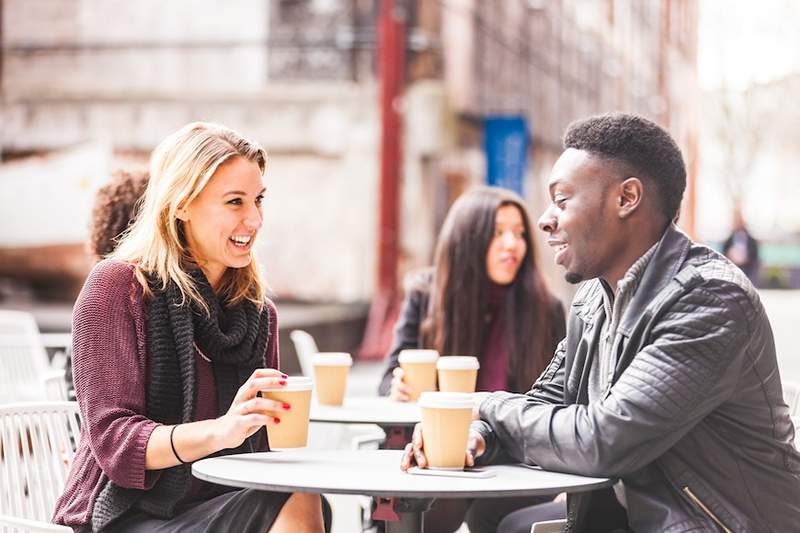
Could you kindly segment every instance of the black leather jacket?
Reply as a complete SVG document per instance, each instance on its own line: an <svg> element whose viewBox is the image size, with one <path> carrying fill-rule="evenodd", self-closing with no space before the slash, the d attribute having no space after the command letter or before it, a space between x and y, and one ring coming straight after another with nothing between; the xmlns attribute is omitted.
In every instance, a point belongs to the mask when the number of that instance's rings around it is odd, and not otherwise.
<svg viewBox="0 0 800 533"><path fill-rule="evenodd" d="M800 531L800 455L793 445L794 431L783 396L771 328L757 293L742 272L721 255L691 241L673 225L666 230L621 321L614 343L619 358L611 388L600 401L588 403L587 378L592 360L598 355L599 335L605 316L601 283L595 279L584 284L575 297L568 321L566 339L560 344L553 361L527 394L494 393L480 405L481 422L473 423L486 439L488 447L480 462L511 460L536 464L553 471L620 478L624 485L629 525L634 531L675 533L693 531L776 532ZM570 499L571 530L596 531L597 516L583 512L592 505L592 493Z"/></svg>

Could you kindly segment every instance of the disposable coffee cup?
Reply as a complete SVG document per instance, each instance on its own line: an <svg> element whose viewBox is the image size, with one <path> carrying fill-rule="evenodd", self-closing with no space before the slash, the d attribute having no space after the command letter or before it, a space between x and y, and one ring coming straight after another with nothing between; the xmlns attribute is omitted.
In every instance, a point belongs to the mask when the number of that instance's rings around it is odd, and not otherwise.
<svg viewBox="0 0 800 533"><path fill-rule="evenodd" d="M437 350L421 349L411 349L401 351L398 357L398 361L404 372L404 381L411 389L410 400L417 400L423 392L436 391L436 362L439 357Z"/></svg>
<svg viewBox="0 0 800 533"><path fill-rule="evenodd" d="M438 373L438 382L439 390L443 392L459 392L470 393L475 392L479 362L477 358L472 356L445 356L438 359L436 365Z"/></svg>
<svg viewBox="0 0 800 533"><path fill-rule="evenodd" d="M288 377L286 387L275 386L261 391L262 397L282 402L289 403L291 407L288 411L279 411L280 423L267 426L267 430L270 448L295 448L307 446L310 404L313 385L312 379L307 377Z"/></svg>
<svg viewBox="0 0 800 533"><path fill-rule="evenodd" d="M465 462L465 455L474 400L472 394L444 392L425 392L420 396L419 405L421 409L422 427L424 439L424 450L428 463L429 468L448 470L463 470Z"/></svg>
<svg viewBox="0 0 800 533"><path fill-rule="evenodd" d="M352 358L349 353L337 352L322 352L312 356L312 364L314 368L315 387L319 404L341 406L344 399L349 370L352 365Z"/></svg>

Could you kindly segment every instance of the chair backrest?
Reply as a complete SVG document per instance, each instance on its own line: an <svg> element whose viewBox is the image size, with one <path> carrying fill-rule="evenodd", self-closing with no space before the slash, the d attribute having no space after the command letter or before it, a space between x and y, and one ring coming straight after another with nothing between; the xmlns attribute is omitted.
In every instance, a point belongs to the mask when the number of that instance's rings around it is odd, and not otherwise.
<svg viewBox="0 0 800 533"><path fill-rule="evenodd" d="M30 313L15 311L0 311L0 404L15 401L31 401L46 399L45 381L48 376L49 360L39 334L38 326Z"/></svg>
<svg viewBox="0 0 800 533"><path fill-rule="evenodd" d="M800 416L800 384L790 381L783 380L783 390L784 400L789 408L790 416Z"/></svg>
<svg viewBox="0 0 800 533"><path fill-rule="evenodd" d="M319 352L317 345L312 335L302 330L294 330L289 334L294 344L298 359L299 364L303 375L313 377L313 371L312 356Z"/></svg>
<svg viewBox="0 0 800 533"><path fill-rule="evenodd" d="M77 402L36 402L0 405L0 514L32 520L50 521L56 502L64 487L68 470L73 460L79 437L80 416Z"/></svg>

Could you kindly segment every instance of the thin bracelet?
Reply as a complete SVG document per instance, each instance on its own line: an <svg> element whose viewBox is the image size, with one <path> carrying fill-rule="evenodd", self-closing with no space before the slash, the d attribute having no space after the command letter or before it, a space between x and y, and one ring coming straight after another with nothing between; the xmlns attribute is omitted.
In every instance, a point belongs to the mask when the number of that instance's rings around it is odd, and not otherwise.
<svg viewBox="0 0 800 533"><path fill-rule="evenodd" d="M181 464L186 464L186 462L181 459L176 450L173 439L173 435L177 425L173 425L170 432L170 442L173 453L177 459Z"/></svg>

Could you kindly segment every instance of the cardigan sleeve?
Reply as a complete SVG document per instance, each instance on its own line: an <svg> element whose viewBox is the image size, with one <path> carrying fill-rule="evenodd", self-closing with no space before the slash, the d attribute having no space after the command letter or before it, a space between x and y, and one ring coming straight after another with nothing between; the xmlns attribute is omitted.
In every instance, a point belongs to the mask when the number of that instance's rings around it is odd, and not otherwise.
<svg viewBox="0 0 800 533"><path fill-rule="evenodd" d="M394 330L392 343L386 359L386 367L379 388L379 394L383 396L389 395L393 376L392 371L399 365L398 358L401 351L405 349L420 348L420 327L427 314L427 308L431 283L432 271L424 270L425 271L410 273L406 280L405 297Z"/></svg>
<svg viewBox="0 0 800 533"><path fill-rule="evenodd" d="M118 485L128 488L150 489L160 477L157 471L145 472L145 452L150 435L159 424L145 417L146 362L143 309L141 288L135 280L131 266L119 261L105 260L98 264L90 274L76 302L73 312L73 371L76 394L82 417L82 438L88 438L92 454L106 476Z"/></svg>

